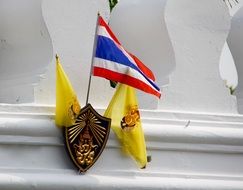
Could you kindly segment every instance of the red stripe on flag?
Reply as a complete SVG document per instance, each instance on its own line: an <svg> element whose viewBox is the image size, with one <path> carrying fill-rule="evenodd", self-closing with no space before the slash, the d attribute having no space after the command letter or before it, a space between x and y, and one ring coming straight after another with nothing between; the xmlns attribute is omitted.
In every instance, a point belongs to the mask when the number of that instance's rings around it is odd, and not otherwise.
<svg viewBox="0 0 243 190"><path fill-rule="evenodd" d="M93 74L95 76L97 76L105 78L109 80L111 80L123 83L133 87L139 89L143 91L154 95L158 97L159 98L161 97L161 93L155 90L145 83L140 80L137 79L132 77L125 74L121 74L113 71L98 67L95 67L94 65Z"/></svg>
<svg viewBox="0 0 243 190"><path fill-rule="evenodd" d="M128 52L129 54L134 60L141 71L150 79L154 81L155 81L155 78L151 70L147 67L134 55Z"/></svg>
<svg viewBox="0 0 243 190"><path fill-rule="evenodd" d="M99 16L99 25L104 26L111 37L117 44L121 45L119 41L111 30L109 26L108 26L101 16Z"/></svg>

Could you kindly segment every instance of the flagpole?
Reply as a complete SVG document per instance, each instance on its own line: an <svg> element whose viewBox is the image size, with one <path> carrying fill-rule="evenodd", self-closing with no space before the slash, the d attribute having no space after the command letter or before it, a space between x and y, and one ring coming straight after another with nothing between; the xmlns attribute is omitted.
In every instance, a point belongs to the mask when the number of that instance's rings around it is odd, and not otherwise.
<svg viewBox="0 0 243 190"><path fill-rule="evenodd" d="M96 50L97 42L97 37L98 23L100 14L98 11L97 15L97 19L96 23L95 34L93 48L92 56L91 61L90 73L89 78L88 87L86 99L86 106L88 103L89 96L91 83L92 74L93 66L93 62Z"/></svg>

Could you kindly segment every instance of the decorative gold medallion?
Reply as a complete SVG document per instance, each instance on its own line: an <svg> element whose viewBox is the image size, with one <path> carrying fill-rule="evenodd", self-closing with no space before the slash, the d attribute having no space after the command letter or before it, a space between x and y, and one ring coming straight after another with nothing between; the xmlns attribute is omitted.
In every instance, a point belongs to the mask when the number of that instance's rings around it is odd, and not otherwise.
<svg viewBox="0 0 243 190"><path fill-rule="evenodd" d="M138 123L140 119L140 115L138 110L138 106L133 106L131 107L130 107L128 112L122 119L121 124L121 128L125 131L130 131L136 127L137 121Z"/></svg>
<svg viewBox="0 0 243 190"><path fill-rule="evenodd" d="M68 114L69 118L73 119L71 120L75 120L75 119L79 113L81 108L80 107L79 102L77 100L76 96L72 98L72 99L69 103L70 107L69 105Z"/></svg>
<svg viewBox="0 0 243 190"><path fill-rule="evenodd" d="M88 104L83 108L82 108L75 121L75 124L70 127L66 128L64 132L65 134L65 140L68 151L71 158L73 162L78 169L82 173L88 170L96 161L104 149L109 135L110 129L111 120L98 114L90 104Z"/></svg>

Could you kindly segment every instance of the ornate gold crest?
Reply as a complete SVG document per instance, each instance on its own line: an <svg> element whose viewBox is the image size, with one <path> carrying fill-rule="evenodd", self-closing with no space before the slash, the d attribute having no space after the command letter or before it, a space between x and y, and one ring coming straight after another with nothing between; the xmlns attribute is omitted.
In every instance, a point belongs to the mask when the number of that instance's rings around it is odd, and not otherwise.
<svg viewBox="0 0 243 190"><path fill-rule="evenodd" d="M111 120L98 114L89 103L80 111L75 121L75 124L68 128L65 128L65 139L67 148L70 156L73 162L80 172L84 172L88 170L96 161L102 152L105 146L109 135L110 129Z"/></svg>
<svg viewBox="0 0 243 190"><path fill-rule="evenodd" d="M139 122L140 118L139 109L138 111L138 106L132 106L131 108L130 106L128 113L122 118L121 125L122 129L126 131L129 131L135 128L136 127L136 123Z"/></svg>
<svg viewBox="0 0 243 190"><path fill-rule="evenodd" d="M73 97L69 104L70 105L68 111L68 115L72 120L76 120L74 119L76 118L80 111L80 109L81 109L76 97Z"/></svg>

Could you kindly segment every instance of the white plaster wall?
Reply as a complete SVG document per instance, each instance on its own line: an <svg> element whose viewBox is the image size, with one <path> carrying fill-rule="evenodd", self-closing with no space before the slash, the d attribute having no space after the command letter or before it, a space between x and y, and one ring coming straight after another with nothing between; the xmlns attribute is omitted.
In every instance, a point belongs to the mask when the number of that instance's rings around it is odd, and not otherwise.
<svg viewBox="0 0 243 190"><path fill-rule="evenodd" d="M104 0L58 0L43 0L42 7L43 16L52 40L53 50L53 54L58 54L64 69L70 80L78 96L81 105L85 104L91 61L97 16L98 10L106 20L109 16L109 6L108 1ZM35 102L39 104L55 104L55 60L54 56L52 61L48 66L48 71L44 74L42 79L35 89ZM92 78L90 97L90 102L95 106L107 106L113 91L109 86L109 82L104 79L93 77ZM101 92L103 93L96 93Z"/></svg>
<svg viewBox="0 0 243 190"><path fill-rule="evenodd" d="M112 11L110 21L110 25L113 31L116 35L124 47L127 50L135 55L146 65L153 71L156 77L156 83L161 87L169 83L169 76L175 67L175 60L174 53L169 37L164 17L164 11L166 4L167 0L155 0L151 1L137 0L121 0ZM152 96L140 91L138 91L140 106L141 108L152 109L157 109L158 105L158 99Z"/></svg>
<svg viewBox="0 0 243 190"><path fill-rule="evenodd" d="M241 114L243 113L243 7L241 7L238 11L233 17L231 23L231 29L227 40L234 59L236 66L238 74L238 85L236 89L236 94L238 106L238 109Z"/></svg>
<svg viewBox="0 0 243 190"><path fill-rule="evenodd" d="M219 70L219 64L221 52L230 28L230 16L226 6L223 1L213 0L196 1L192 0L185 0L181 1L171 0L167 2L165 15L167 26L175 53L176 61L176 70L171 76L171 81L169 86L164 88L165 98L160 101L159 109L169 110L201 112L212 112L233 114L237 112L235 98L231 96L223 81L220 77Z"/></svg>
<svg viewBox="0 0 243 190"><path fill-rule="evenodd" d="M241 0L239 1L237 2L239 3L233 3L233 6L231 7L229 7L229 11L231 16L235 16L234 15L243 5L243 1Z"/></svg>
<svg viewBox="0 0 243 190"><path fill-rule="evenodd" d="M34 102L34 84L38 82L41 74L43 74L52 57L52 46L50 38L42 16L41 4L41 0L32 1L34 0L0 0L0 103L19 103Z"/></svg>

